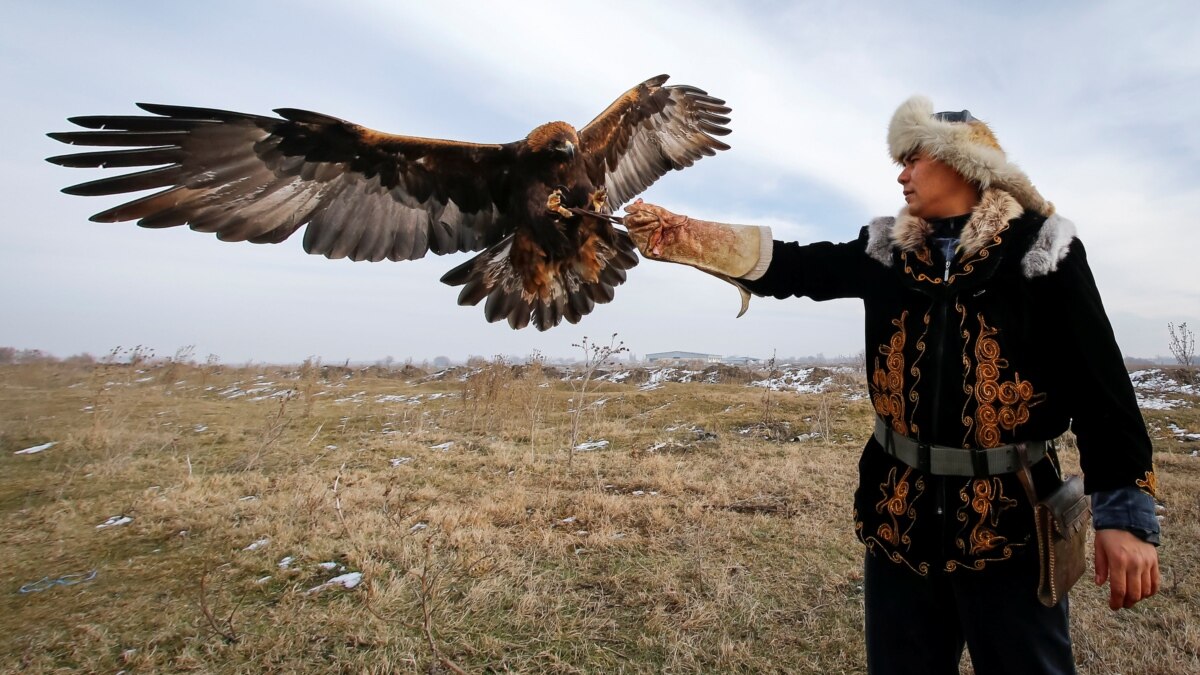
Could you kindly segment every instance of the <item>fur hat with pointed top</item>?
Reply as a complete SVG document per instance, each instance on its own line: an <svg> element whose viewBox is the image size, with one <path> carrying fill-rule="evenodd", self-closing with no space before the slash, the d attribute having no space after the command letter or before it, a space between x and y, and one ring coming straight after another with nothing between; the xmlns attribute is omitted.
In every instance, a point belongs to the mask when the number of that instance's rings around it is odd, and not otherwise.
<svg viewBox="0 0 1200 675"><path fill-rule="evenodd" d="M971 116L969 112L934 114L931 100L922 96L914 96L902 104L896 111L889 125L888 138L889 150L894 161L902 164L905 157L918 150L923 150L933 157L949 165L968 180L978 185L981 189L998 188L1012 195L1021 206L1048 216L1054 212L1054 206L1042 197L1023 171L1009 161L990 128L983 122Z"/></svg>

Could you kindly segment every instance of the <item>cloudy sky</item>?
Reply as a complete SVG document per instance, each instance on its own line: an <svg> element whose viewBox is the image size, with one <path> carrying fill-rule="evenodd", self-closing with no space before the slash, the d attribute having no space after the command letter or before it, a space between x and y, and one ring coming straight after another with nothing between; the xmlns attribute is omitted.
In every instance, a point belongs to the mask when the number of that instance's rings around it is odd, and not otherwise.
<svg viewBox="0 0 1200 675"><path fill-rule="evenodd" d="M679 266L643 261L615 297L580 322L541 333L485 323L480 307L457 307L457 291L437 279L469 254L401 263L354 263L303 254L298 237L279 245L230 244L181 228L159 231L86 220L119 199L63 196L58 189L102 174L50 165L42 158L69 151L44 133L69 130L69 115L134 113L136 101L216 107L263 114L277 107L308 108L393 133L504 143L553 118L583 125L628 87L660 72L705 89L732 105L733 149L659 181L643 196L676 210L707 219L771 225L780 240L850 240L872 216L894 214L903 203L884 144L887 121L897 105L915 92L930 96L938 109L968 109L991 124L1008 152L1066 217L1076 222L1122 347L1131 356L1167 354L1167 322L1200 322L1200 173L1200 11L1194 2L1152 3L1106 2L621 2L265 2L212 0L202 3L124 2L10 3L0 28L0 88L4 93L0 190L6 213L0 224L0 346L42 349L61 356L142 344L165 356L186 345L228 361L359 360L576 353L571 343L617 334L636 354L673 349L754 356L857 353L861 348L861 306L858 302L755 299L748 314L737 320L738 293L715 279Z"/></svg>

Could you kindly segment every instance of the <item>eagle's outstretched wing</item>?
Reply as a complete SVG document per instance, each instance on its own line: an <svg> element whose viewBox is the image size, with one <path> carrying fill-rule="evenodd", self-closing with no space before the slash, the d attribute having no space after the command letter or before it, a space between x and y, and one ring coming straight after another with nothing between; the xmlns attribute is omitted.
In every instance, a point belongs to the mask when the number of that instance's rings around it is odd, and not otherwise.
<svg viewBox="0 0 1200 675"><path fill-rule="evenodd" d="M158 167L75 185L63 191L75 195L107 195L166 188L94 215L91 220L102 222L137 220L140 226L156 228L188 224L193 230L215 233L222 241L281 242L307 223L303 244L307 252L355 260L401 260L485 248L509 234L498 229L497 185L507 168L507 147L384 134L326 115L295 109L275 110L283 119L204 108L138 104L153 116L95 116L71 118L72 123L90 130L48 134L54 139L73 145L131 148L63 155L47 160L67 167Z"/></svg>
<svg viewBox="0 0 1200 675"><path fill-rule="evenodd" d="M588 160L589 179L607 188L609 209L613 210L643 191L670 170L687 168L703 156L710 156L730 147L713 136L730 134L728 114L731 110L724 101L710 96L703 90L687 85L663 86L669 76L661 75L631 88L579 132L582 148Z"/></svg>

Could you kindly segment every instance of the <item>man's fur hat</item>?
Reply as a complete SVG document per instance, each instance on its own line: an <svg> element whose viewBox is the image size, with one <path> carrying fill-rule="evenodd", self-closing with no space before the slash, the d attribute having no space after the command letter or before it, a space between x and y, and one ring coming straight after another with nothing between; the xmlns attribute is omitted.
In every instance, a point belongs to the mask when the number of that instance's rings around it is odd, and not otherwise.
<svg viewBox="0 0 1200 675"><path fill-rule="evenodd" d="M906 156L918 150L923 150L931 156L949 165L965 178L979 186L981 190L997 188L1011 194L1021 206L1047 216L1054 212L1054 206L1042 197L1026 175L1014 164L1010 163L990 128L967 111L934 114L931 100L922 96L914 96L901 105L894 114L889 126L888 137L889 150L894 161L901 164Z"/></svg>

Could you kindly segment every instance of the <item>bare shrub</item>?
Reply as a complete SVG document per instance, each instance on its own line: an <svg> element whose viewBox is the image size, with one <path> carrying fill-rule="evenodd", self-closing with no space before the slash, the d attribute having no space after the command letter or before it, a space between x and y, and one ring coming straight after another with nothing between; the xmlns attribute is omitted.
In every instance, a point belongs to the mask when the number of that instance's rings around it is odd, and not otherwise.
<svg viewBox="0 0 1200 675"><path fill-rule="evenodd" d="M1170 342L1169 346L1172 354L1183 370L1185 378L1188 384L1193 384L1195 379L1193 370L1195 347L1195 335L1189 328L1186 321L1177 326L1173 323L1168 323Z"/></svg>

